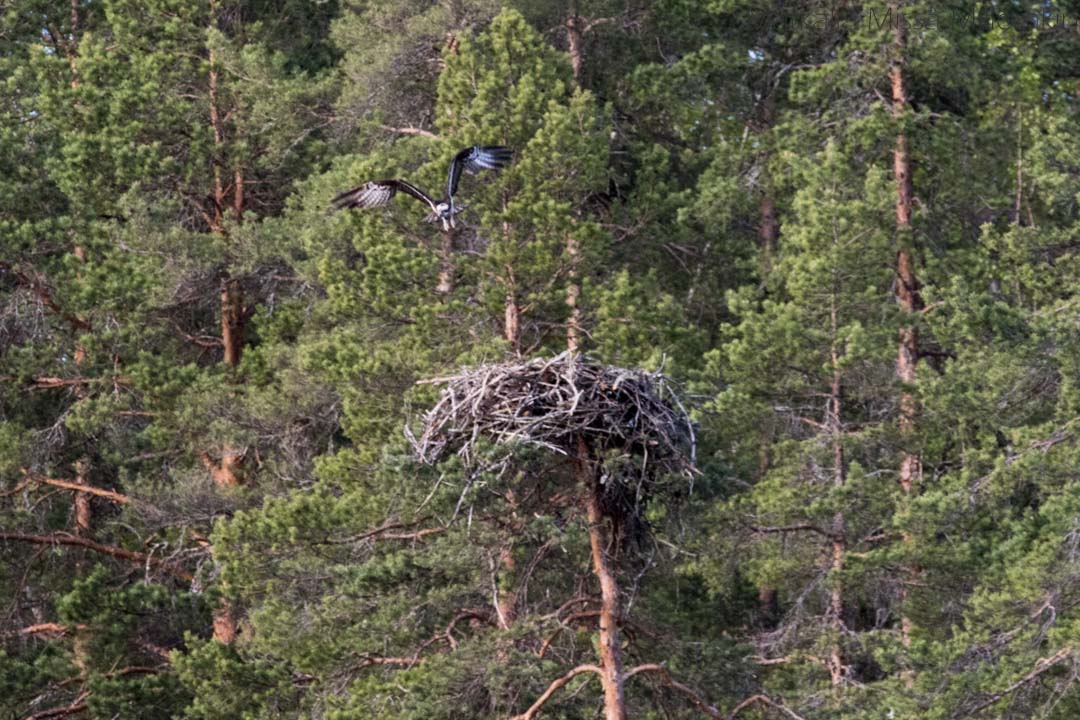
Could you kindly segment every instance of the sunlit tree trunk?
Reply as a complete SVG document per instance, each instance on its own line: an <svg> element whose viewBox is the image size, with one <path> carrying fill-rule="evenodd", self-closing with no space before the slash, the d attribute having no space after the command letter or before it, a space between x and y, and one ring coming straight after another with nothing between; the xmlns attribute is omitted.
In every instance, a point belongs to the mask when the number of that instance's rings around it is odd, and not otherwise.
<svg viewBox="0 0 1080 720"><path fill-rule="evenodd" d="M602 687L604 692L604 720L625 720L626 714L623 684L624 680L618 623L619 607L619 588L606 551L611 544L601 508L601 496L603 488L598 479L584 438L579 438L575 464L579 484L584 487L593 571L600 584L601 592L601 604L599 622L599 649Z"/></svg>

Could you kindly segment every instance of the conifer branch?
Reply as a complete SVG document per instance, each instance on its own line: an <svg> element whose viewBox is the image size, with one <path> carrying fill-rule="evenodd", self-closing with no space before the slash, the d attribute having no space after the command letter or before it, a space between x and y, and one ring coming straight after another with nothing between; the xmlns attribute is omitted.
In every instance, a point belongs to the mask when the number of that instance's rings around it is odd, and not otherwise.
<svg viewBox="0 0 1080 720"><path fill-rule="evenodd" d="M576 667L554 681L550 685L524 713L515 716L510 720L533 720L547 702L554 694L577 676L586 673L591 673L601 676L602 672L600 667L589 664L584 664Z"/></svg>

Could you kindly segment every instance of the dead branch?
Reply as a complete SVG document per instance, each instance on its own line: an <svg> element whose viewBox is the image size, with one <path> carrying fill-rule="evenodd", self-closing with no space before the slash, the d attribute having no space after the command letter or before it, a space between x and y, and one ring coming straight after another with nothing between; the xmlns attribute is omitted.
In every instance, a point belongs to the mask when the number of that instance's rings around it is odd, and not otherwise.
<svg viewBox="0 0 1080 720"><path fill-rule="evenodd" d="M63 532L56 532L49 535L36 535L12 532L0 532L0 541L9 540L49 546L62 545L83 547L110 556L127 560L134 562L152 565L180 579L187 581L193 580L193 575L189 572L164 559L147 554L107 545Z"/></svg>
<svg viewBox="0 0 1080 720"><path fill-rule="evenodd" d="M179 323L169 317L169 321L179 335L186 341L199 347L207 349L215 349L223 347L221 339L215 336L203 335L192 335L183 330Z"/></svg>
<svg viewBox="0 0 1080 720"><path fill-rule="evenodd" d="M675 680L670 674L668 670L661 665L651 663L637 666L628 671L625 676L627 680L640 673L657 673L661 678L661 682L665 686L678 691L688 697L693 705L706 715L715 718L725 718L724 714L714 706L710 704L698 693L688 686Z"/></svg>
<svg viewBox="0 0 1080 720"><path fill-rule="evenodd" d="M412 522L387 522L376 528L346 538L321 540L318 544L334 545L360 543L366 540L376 539L419 540L429 535L438 534L446 531L445 527L422 528L418 530L410 530L425 521L430 520L432 516L426 516ZM406 530L409 532L394 532L399 530Z"/></svg>
<svg viewBox="0 0 1080 720"><path fill-rule="evenodd" d="M87 709L87 705L85 701L90 695L90 691L84 691L78 695L70 705L63 707L53 708L26 716L23 720L46 720L50 718L55 718L64 717L82 712Z"/></svg>
<svg viewBox="0 0 1080 720"><path fill-rule="evenodd" d="M733 720L741 711L750 707L756 704L762 704L780 711L793 720L806 720L802 716L796 713L781 702L774 700L763 694L756 694L744 700L734 707L728 716L728 720Z"/></svg>
<svg viewBox="0 0 1080 720"><path fill-rule="evenodd" d="M0 261L0 270L6 270L13 275L17 283L27 289L37 297L41 303L55 315L60 317L68 323L74 331L89 331L93 326L86 320L63 310L53 297L50 289L40 276L22 270L5 261Z"/></svg>
<svg viewBox="0 0 1080 720"><path fill-rule="evenodd" d="M73 630L78 630L85 629L86 625L78 624L74 626L68 626L57 623L51 622L37 624L4 633L6 637L18 636L47 635L63 636L69 633Z"/></svg>
<svg viewBox="0 0 1080 720"><path fill-rule="evenodd" d="M577 676L586 673L593 673L599 676L603 673L597 665L583 664L574 668L561 677L552 682L549 686L524 713L515 716L510 720L532 720L537 716L544 705L556 692Z"/></svg>
<svg viewBox="0 0 1080 720"><path fill-rule="evenodd" d="M761 534L781 534L793 532L806 531L815 533L829 539L833 538L834 534L823 529L808 523L783 526L760 526L750 525L746 526L752 531Z"/></svg>
<svg viewBox="0 0 1080 720"><path fill-rule="evenodd" d="M359 656L361 661L357 667L361 668L366 667L379 665L402 666L408 668L413 666L417 661L417 657L393 657L373 656L364 654Z"/></svg>
<svg viewBox="0 0 1080 720"><path fill-rule="evenodd" d="M457 624L463 620L470 619L481 620L487 623L491 624L492 619L491 614L488 610L481 608L468 608L458 613L448 624L444 633L446 641L452 650L457 650L457 642L453 635L453 632Z"/></svg>
<svg viewBox="0 0 1080 720"><path fill-rule="evenodd" d="M439 139L439 136L429 131L415 127L396 127L385 125L379 125L381 129L401 135L416 136L420 136L431 139Z"/></svg>
<svg viewBox="0 0 1080 720"><path fill-rule="evenodd" d="M973 708L958 710L953 716L954 718L971 716L983 710L1035 680L1047 671L1066 660L1071 658L1072 650L1070 646L1066 646L1051 656L1037 660L1033 669L1018 680L1002 690L991 694Z"/></svg>
<svg viewBox="0 0 1080 720"><path fill-rule="evenodd" d="M88 485L65 480L50 478L42 476L30 475L24 468L23 473L32 481L38 483L88 494L104 498L119 504L130 504L132 501L130 497L117 492Z"/></svg>

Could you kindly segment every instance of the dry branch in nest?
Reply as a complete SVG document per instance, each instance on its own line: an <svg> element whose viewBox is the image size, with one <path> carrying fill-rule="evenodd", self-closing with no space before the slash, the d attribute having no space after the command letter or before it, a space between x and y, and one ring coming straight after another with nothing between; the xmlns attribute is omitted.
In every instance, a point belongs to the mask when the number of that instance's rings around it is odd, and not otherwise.
<svg viewBox="0 0 1080 720"><path fill-rule="evenodd" d="M420 381L445 385L437 404L424 416L420 438L408 433L415 453L424 463L434 463L454 452L468 464L473 464L480 441L511 445L526 444L568 456L576 455L578 440L583 438L593 458L599 461L600 478L607 484L632 489L635 509L658 477L675 473L691 477L694 473L695 440L693 426L670 382L661 374L597 364L580 355L565 352L557 356L522 362L484 365L452 376Z"/></svg>

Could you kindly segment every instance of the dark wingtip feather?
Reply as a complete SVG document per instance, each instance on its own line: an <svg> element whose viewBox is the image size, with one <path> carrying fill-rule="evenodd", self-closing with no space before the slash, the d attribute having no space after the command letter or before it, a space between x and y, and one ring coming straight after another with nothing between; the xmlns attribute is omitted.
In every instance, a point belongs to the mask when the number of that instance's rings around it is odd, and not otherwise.
<svg viewBox="0 0 1080 720"><path fill-rule="evenodd" d="M489 157L490 161L498 168L504 167L510 163L514 155L514 150L505 146L481 146L480 151Z"/></svg>

